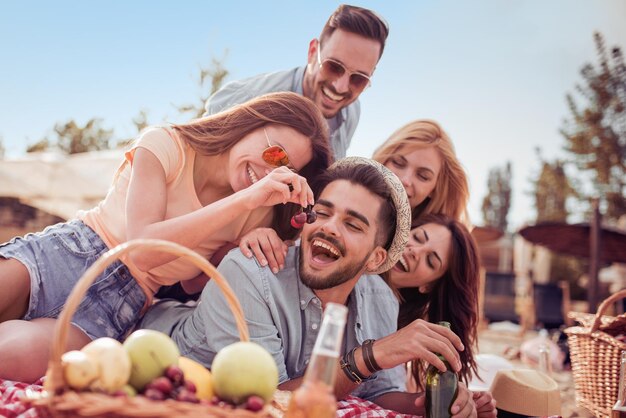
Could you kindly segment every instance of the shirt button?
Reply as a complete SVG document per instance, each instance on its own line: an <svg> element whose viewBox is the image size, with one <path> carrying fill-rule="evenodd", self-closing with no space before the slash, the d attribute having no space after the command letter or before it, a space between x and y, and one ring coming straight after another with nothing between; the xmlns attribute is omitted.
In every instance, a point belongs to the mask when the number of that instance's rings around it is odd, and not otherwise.
<svg viewBox="0 0 626 418"><path fill-rule="evenodd" d="M309 359L305 360L305 365L308 365L309 363Z"/></svg>
<svg viewBox="0 0 626 418"><path fill-rule="evenodd" d="M303 305L305 305L305 301L304 300L300 300L300 303Z"/></svg>
<svg viewBox="0 0 626 418"><path fill-rule="evenodd" d="M318 324L317 323L313 323L312 325L312 329L315 330L318 328Z"/></svg>

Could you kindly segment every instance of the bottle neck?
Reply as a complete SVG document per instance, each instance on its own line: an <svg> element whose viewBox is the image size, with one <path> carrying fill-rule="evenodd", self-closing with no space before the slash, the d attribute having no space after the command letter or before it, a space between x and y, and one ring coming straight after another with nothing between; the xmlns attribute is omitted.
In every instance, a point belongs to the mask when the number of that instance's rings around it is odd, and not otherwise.
<svg viewBox="0 0 626 418"><path fill-rule="evenodd" d="M311 358L305 373L304 381L309 383L314 382L318 382L323 383L329 386L329 388L333 388L336 380L336 369L338 360L338 356L331 351L320 351L316 352L314 351Z"/></svg>

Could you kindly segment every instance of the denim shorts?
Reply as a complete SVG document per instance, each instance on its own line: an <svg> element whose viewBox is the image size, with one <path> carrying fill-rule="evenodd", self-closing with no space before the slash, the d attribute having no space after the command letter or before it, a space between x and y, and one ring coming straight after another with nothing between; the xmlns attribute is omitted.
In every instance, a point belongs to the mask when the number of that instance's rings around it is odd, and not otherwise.
<svg viewBox="0 0 626 418"><path fill-rule="evenodd" d="M50 226L41 232L28 234L23 237L17 237L7 243L0 245L0 257L15 259L25 265L30 275L31 287L28 311L22 319L27 320L38 318L57 318L62 310L71 291L83 274L108 248L99 235L81 221L74 220ZM102 274L97 277L87 292L73 316L71 322L85 332L91 338L110 337L121 341L138 321L147 298L144 292L123 263L118 260L109 265Z"/></svg>

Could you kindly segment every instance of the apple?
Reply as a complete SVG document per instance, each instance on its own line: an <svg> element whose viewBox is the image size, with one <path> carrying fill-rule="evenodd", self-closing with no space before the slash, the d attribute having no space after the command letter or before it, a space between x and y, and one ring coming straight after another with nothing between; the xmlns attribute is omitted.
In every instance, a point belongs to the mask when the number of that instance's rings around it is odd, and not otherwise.
<svg viewBox="0 0 626 418"><path fill-rule="evenodd" d="M251 342L237 342L221 349L214 358L211 369L214 392L222 399L238 405L245 402L251 396L255 395L261 397L267 402L271 399L278 385L278 369L272 356L261 345Z"/></svg>
<svg viewBox="0 0 626 418"><path fill-rule="evenodd" d="M143 329L134 332L127 338L123 345L131 360L131 371L129 384L138 391L142 391L147 384L156 378L163 375L164 371L168 366L177 364L180 354L177 346L169 336L163 333L152 330Z"/></svg>

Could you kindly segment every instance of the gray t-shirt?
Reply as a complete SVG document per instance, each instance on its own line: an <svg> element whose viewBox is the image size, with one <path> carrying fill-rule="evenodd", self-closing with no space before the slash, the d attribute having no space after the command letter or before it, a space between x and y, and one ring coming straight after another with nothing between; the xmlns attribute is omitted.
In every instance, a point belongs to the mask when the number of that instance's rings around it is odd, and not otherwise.
<svg viewBox="0 0 626 418"><path fill-rule="evenodd" d="M237 249L231 250L219 266L219 271L226 278L240 302L249 328L251 341L258 343L268 350L278 365L280 383L302 376L310 358L322 318L321 303L312 290L301 282L298 272L299 246L294 246L289 249L285 262L285 268L275 275L268 267L261 267L254 258L249 260ZM223 295L214 281L209 281L202 293L199 303L184 304L166 299L156 304L146 313L140 327L158 330L169 334L178 345L182 355L193 358L209 368L216 353L223 347L239 340L234 319ZM378 339L396 331L398 311L398 302L390 289L378 275L363 275L348 298L348 316L343 347L343 354L370 338ZM402 365L395 368L378 372L375 377L359 385L352 395L370 400L384 393L405 390L405 374Z"/></svg>
<svg viewBox="0 0 626 418"><path fill-rule="evenodd" d="M264 94L283 91L291 91L303 95L302 85L305 67L297 67L290 70L262 74L246 79L229 82L209 98L206 103L204 116L211 115ZM335 159L344 158L359 121L360 113L360 104L358 100L344 108L333 118L327 120L330 133L330 142Z"/></svg>

